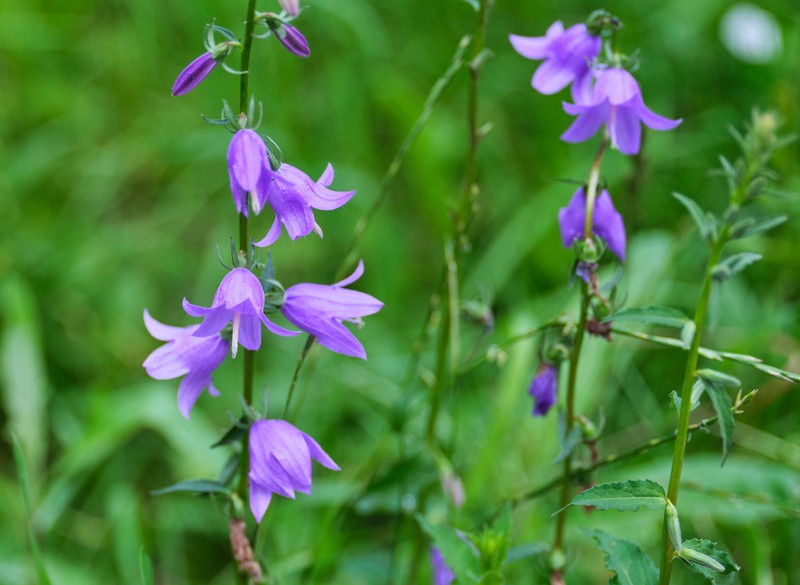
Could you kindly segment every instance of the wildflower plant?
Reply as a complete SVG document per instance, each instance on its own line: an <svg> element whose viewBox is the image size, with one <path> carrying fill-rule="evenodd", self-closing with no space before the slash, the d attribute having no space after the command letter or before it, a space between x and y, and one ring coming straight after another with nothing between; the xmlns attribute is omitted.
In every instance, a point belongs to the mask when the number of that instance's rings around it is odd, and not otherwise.
<svg viewBox="0 0 800 585"><path fill-rule="evenodd" d="M230 191L239 222L239 243L231 239L231 259L228 265L216 252L225 271L209 307L183 300L183 307L188 316L203 321L179 328L159 323L145 310L145 325L153 337L167 344L153 351L143 364L148 374L157 379L183 378L178 393L179 412L187 418L204 389L212 396L237 392L231 388L217 388L212 381L213 372L229 357L243 363L242 415L217 444L238 446L217 480L188 480L154 493L186 491L222 498L229 523L231 546L239 581L263 582L264 571L254 553L248 533L245 510L248 506L256 522L261 523L274 493L294 500L296 492L310 495L312 486L312 459L334 472L340 469L331 456L308 434L286 420L298 375L295 369L282 418L266 418L253 409L253 364L258 350L305 331L308 335L300 362L315 341L337 353L366 359L367 351L341 321L362 323L361 318L378 312L384 305L369 294L344 288L357 280L365 271L361 260L351 276L334 285L300 283L285 288L276 278L276 267L269 250L264 263L261 249L276 243L284 229L292 240L314 233L322 237L322 229L312 210L333 210L347 203L356 191L334 191L329 189L335 178L330 163L316 182L301 170L283 162L283 153L275 142L260 131L264 109L250 91L251 68L250 59L254 42L274 36L283 47L298 57L310 57L309 42L291 22L300 14L299 1L280 1L282 12L258 12L255 0L248 0L245 29L240 39L231 31L213 23L206 28L206 51L179 73L171 93L178 97L196 88L219 64L227 72L240 76L240 93L236 110L224 99L220 118L205 121L232 134L226 153ZM261 214L274 216L272 228L256 242L250 238L250 219ZM238 71L223 62L235 51L242 51ZM275 323L267 314L285 316L288 328ZM266 340L262 335L262 326L272 335Z"/></svg>

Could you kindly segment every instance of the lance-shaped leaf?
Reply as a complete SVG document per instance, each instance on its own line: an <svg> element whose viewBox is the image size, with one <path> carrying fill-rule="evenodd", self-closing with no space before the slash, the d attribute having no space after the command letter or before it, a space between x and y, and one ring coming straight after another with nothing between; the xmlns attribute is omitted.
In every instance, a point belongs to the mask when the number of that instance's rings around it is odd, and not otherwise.
<svg viewBox="0 0 800 585"><path fill-rule="evenodd" d="M756 262L763 257L759 254L746 252L735 254L727 258L712 268L712 276L714 280L721 282L735 275L743 270L748 266Z"/></svg>
<svg viewBox="0 0 800 585"><path fill-rule="evenodd" d="M715 232L715 227L713 217L709 216L694 200L677 192L671 194L687 209L698 228L700 234L703 239L709 239Z"/></svg>
<svg viewBox="0 0 800 585"><path fill-rule="evenodd" d="M652 560L635 543L619 538L614 537L600 530L588 530L582 529L582 532L596 541L599 548L606 554L605 561L606 568L615 573L615 577L609 583L614 585L655 585L658 580L658 571Z"/></svg>
<svg viewBox="0 0 800 585"><path fill-rule="evenodd" d="M690 319L679 310L667 307L650 306L646 307L625 309L612 314L605 318L604 321L622 322L627 321L659 325L681 329L685 327L687 323L691 323Z"/></svg>
<svg viewBox="0 0 800 585"><path fill-rule="evenodd" d="M715 585L730 585L735 581L735 573L741 568L735 564L727 552L717 549L715 543L705 539L692 539L683 542L683 546L678 555L692 570L704 576Z"/></svg>
<svg viewBox="0 0 800 585"><path fill-rule="evenodd" d="M221 483L211 480L201 479L196 480L191 480L183 481L161 489L151 491L150 495L162 495L177 492L189 492L201 495L208 495L211 493L217 493L226 494L230 493L230 489Z"/></svg>
<svg viewBox="0 0 800 585"><path fill-rule="evenodd" d="M696 375L702 380L723 385L724 386L737 388L742 386L740 379L712 369L701 369L696 372Z"/></svg>
<svg viewBox="0 0 800 585"><path fill-rule="evenodd" d="M641 507L656 509L664 508L666 501L666 495L663 488L657 483L650 480L632 480L628 481L603 484L594 486L577 495L569 505L592 506L600 510L616 509L622 511L636 511Z"/></svg>
<svg viewBox="0 0 800 585"><path fill-rule="evenodd" d="M416 519L424 531L432 538L434 545L438 550L447 565L455 574L461 583L478 583L481 573L481 563L471 543L466 541L454 530L448 526L431 523L421 515L417 514Z"/></svg>
<svg viewBox="0 0 800 585"><path fill-rule="evenodd" d="M745 219L735 224L731 230L731 239L737 239L746 237L767 231L783 223L787 220L787 216L782 215L774 217L758 219L752 218Z"/></svg>
<svg viewBox="0 0 800 585"><path fill-rule="evenodd" d="M722 452L723 450L722 464L723 466L731 448L734 429L734 414L732 408L732 403L725 384L705 378L701 377L700 380L710 398L718 418L718 422L722 441Z"/></svg>

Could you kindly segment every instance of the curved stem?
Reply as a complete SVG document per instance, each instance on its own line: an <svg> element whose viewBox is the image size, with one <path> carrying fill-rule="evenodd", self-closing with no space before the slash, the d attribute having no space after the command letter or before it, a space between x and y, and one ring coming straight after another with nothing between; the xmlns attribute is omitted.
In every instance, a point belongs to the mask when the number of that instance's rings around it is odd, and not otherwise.
<svg viewBox="0 0 800 585"><path fill-rule="evenodd" d="M299 378L299 374L303 364L316 338L315 336L309 334L306 340L306 342L298 357L292 379L290 384L282 417L285 421L287 419L291 403Z"/></svg>

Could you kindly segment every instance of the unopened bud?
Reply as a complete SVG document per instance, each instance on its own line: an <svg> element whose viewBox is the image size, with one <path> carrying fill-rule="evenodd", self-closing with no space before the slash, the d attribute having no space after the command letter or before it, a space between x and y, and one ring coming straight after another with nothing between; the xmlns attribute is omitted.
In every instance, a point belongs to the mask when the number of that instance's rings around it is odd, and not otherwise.
<svg viewBox="0 0 800 585"><path fill-rule="evenodd" d="M682 549L682 538L680 525L677 510L671 501L667 500L665 513L666 519L667 529L675 551L680 552Z"/></svg>
<svg viewBox="0 0 800 585"><path fill-rule="evenodd" d="M677 552L677 556L690 563L704 567L719 573L725 573L725 566L712 557L691 548L683 548Z"/></svg>

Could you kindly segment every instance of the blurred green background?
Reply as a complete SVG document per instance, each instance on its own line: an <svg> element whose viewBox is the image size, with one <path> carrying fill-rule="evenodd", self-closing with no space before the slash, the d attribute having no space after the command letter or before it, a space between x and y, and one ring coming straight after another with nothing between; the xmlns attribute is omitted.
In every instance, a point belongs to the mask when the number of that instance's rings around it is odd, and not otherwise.
<svg viewBox="0 0 800 585"><path fill-rule="evenodd" d="M182 479L215 476L227 454L210 448L239 410L240 366L227 361L214 377L222 397L202 396L187 422L174 405L178 381L150 381L140 364L158 344L143 329L142 310L169 324L188 325L180 300L208 304L223 273L213 251L237 231L224 160L229 134L200 120L218 113L223 98L236 102L239 80L218 70L189 95L173 99L168 92L179 71L202 51L202 26L212 18L240 34L245 2L198 0L0 0L0 307L2 388L0 465L0 585L37 584L27 539L27 521L8 437L17 434L27 459L35 533L54 584L139 583L140 550L152 557L157 584L231 583L234 577L221 507L184 495L153 497L148 492ZM386 303L359 334L370 356L366 364L315 348L300 380L297 425L316 438L344 469L337 474L316 468L313 497L275 498L262 527L259 550L275 583L422 583L406 575L418 536L412 516L420 493L428 493L424 511L436 518L445 514L434 465L422 447L427 389L415 381L402 437L395 432L405 369L441 271L443 234L449 229L448 204L459 192L466 151L466 70L458 73L413 146L362 244L367 273L357 285ZM272 249L281 282L332 282L357 222L378 195L381 177L420 112L429 88L446 69L460 37L474 29L475 12L462 0L309 0L297 24L311 43L312 58L300 61L270 40L255 45L252 86L265 108L264 129L281 145L287 161L316 177L330 160L336 168L335 188L359 191L346 208L316 214L326 239L281 240ZM603 172L631 239L622 287L630 306L661 303L692 312L705 255L693 226L670 193L679 190L717 211L724 203L723 181L707 174L721 152L731 159L737 153L726 127L748 118L752 106L778 109L789 133L800 125L800 14L795 0L760 1L779 23L783 45L763 64L736 57L721 41L720 24L733 2L671 0L608 5L626 24L619 40L624 51L642 50L638 76L648 105L658 113L685 120L675 132L648 134L642 158L607 155ZM464 298L492 302L497 328L488 334L465 323L463 345L498 343L577 306L574 292L566 288L573 253L561 247L555 217L574 189L554 178L584 179L597 141L572 146L557 140L569 123L558 96L540 96L529 87L535 65L512 52L507 34L542 35L551 21L582 22L596 2L497 0L486 41L496 56L483 68L479 119L495 126L480 146L480 206L473 229L473 251L462 259ZM698 435L690 443L681 508L685 536L715 539L742 565L741 584L800 584L800 442L798 389L743 368L730 367L758 396L739 420L733 454L721 470L718 436ZM507 500L557 475L556 416L532 420L527 387L537 365L534 341L514 345L503 368L490 363L471 372L445 400L441 437L466 486L467 506L449 517L453 526L471 530ZM800 206L795 199L771 198L760 203L764 214L788 213L790 221L772 232L730 247L763 253L763 260L724 286L707 346L756 355L779 367L799 372ZM683 355L622 339L610 344L592 338L581 370L579 409L596 418L599 409L609 418L600 452L612 454L675 428L667 394L681 383ZM573 512L568 531L571 583L607 583L603 560L578 525L633 538L656 558L660 528L659 515ZM256 388L268 389L272 415L279 416L301 339L269 338L257 361ZM551 541L557 498L552 494L514 509L513 544ZM645 477L666 483L672 449L664 446L631 463L602 469L595 481ZM508 565L508 583L546 583L544 559L533 556ZM798 191L798 145L782 150L773 162L786 190ZM272 218L265 214L252 222L254 236L265 234ZM700 578L678 569L673 583L700 583ZM258 9L275 10L276 1L259 0Z"/></svg>

